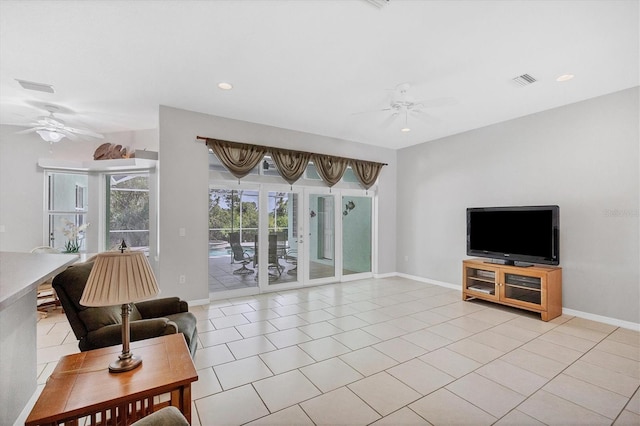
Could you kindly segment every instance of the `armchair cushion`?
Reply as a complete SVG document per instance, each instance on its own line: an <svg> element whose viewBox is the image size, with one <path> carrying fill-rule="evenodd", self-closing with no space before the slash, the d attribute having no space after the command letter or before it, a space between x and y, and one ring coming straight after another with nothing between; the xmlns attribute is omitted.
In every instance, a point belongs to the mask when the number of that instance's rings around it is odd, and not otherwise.
<svg viewBox="0 0 640 426"><path fill-rule="evenodd" d="M83 321L88 333L109 325L120 324L122 323L122 308L120 304L115 306L103 307L83 307L84 309L78 312L78 317ZM135 304L131 304L130 321L136 321L143 318Z"/></svg>
<svg viewBox="0 0 640 426"><path fill-rule="evenodd" d="M181 313L169 315L166 316L177 328L179 330L187 336L193 336L197 335L196 324L196 319L194 315L189 312L184 312L186 313ZM191 353L194 354L197 348L197 338L187 339L186 341L188 346Z"/></svg>
<svg viewBox="0 0 640 426"><path fill-rule="evenodd" d="M138 302L135 304L142 318L152 318L174 314L188 311L188 305L185 301L181 301L178 297L167 297L165 298L155 299L146 301Z"/></svg>
<svg viewBox="0 0 640 426"><path fill-rule="evenodd" d="M167 318L153 318L155 319L140 320L130 323L130 341L136 341L171 334L179 333L178 326ZM122 343L122 331L121 324L115 324L106 326L87 334L86 338L80 341L80 350L88 350L96 348L117 345Z"/></svg>

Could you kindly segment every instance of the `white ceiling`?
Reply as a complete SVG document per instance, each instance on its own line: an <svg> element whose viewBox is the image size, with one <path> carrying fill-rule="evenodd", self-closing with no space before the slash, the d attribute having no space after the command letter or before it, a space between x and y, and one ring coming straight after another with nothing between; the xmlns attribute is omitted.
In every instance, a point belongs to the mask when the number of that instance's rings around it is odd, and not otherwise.
<svg viewBox="0 0 640 426"><path fill-rule="evenodd" d="M0 124L26 124L44 113L43 104L52 104L63 108L58 116L73 125L103 132L158 128L158 105L163 105L391 148L404 147L639 85L639 4L638 0L546 1L427 1L391 0L381 9L364 0L240 1L0 1L0 6ZM394 87L405 82L412 84L407 94L415 100L424 100L430 120L407 117L411 132L402 133L403 117L388 124L389 112L375 111L388 107ZM54 85L55 95L21 89L15 78ZM527 72L539 81L523 88L511 79ZM215 86L223 80L234 84L234 90L224 92ZM554 81L559 74L574 73L575 79L562 83Z"/></svg>

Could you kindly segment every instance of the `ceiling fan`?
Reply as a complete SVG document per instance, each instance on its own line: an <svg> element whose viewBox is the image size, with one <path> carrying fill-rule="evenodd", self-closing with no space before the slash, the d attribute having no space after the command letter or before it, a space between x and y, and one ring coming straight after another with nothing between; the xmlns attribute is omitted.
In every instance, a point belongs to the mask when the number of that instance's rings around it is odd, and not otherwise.
<svg viewBox="0 0 640 426"><path fill-rule="evenodd" d="M409 117L414 117L431 124L439 121L424 111L425 108L432 107L450 105L454 103L451 99L445 98L430 100L416 100L408 93L411 86L409 83L401 83L394 89L388 106L377 111L389 112L391 113L382 124L387 127L399 118L403 118L403 125L400 130L405 133L410 131L409 122Z"/></svg>
<svg viewBox="0 0 640 426"><path fill-rule="evenodd" d="M87 136L101 139L105 137L101 134L97 133L90 130L71 127L67 126L64 121L54 116L55 112L59 111L59 108L53 105L45 105L44 107L50 115L38 117L36 121L29 124L30 128L17 132L19 134L23 134L35 132L39 134L42 139L51 143L59 142L66 137L73 140L77 139L76 135Z"/></svg>

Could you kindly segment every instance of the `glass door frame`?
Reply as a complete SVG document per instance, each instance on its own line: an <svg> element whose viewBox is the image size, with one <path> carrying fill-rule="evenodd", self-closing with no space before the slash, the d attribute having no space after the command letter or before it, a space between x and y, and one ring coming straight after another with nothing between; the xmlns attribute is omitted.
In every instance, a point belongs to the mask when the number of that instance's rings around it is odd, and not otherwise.
<svg viewBox="0 0 640 426"><path fill-rule="evenodd" d="M262 215L260 210L263 202L262 195L263 190L261 184L253 182L247 182L224 180L216 180L215 182L209 179L208 190L215 189L227 190L240 192L241 191L256 191L258 194L258 233L260 233L263 225L262 220ZM239 289L224 290L213 293L209 292L209 296L210 300L218 300L249 296L261 293L262 291L257 280L254 285ZM207 221L207 232L209 232L208 223ZM251 275L253 281L255 275ZM242 203L242 197L239 202Z"/></svg>
<svg viewBox="0 0 640 426"><path fill-rule="evenodd" d="M375 193L356 189L331 188L323 187L304 187L304 213L305 245L304 249L306 262L303 262L306 267L304 273L303 286L310 286L351 281L373 277L377 267L377 198ZM343 211L342 200L344 196L363 197L371 198L371 271L344 275L343 270L344 255L343 250ZM310 251L310 223L312 206L310 204L310 195L334 195L334 276L314 279L310 278L310 270L308 262L311 258Z"/></svg>
<svg viewBox="0 0 640 426"><path fill-rule="evenodd" d="M303 246L304 257L303 286L312 286L339 282L341 277L342 256L341 223L337 220L340 203L335 201L341 196L338 190L333 190L327 187L305 187L303 191L304 195L303 202L304 248ZM334 197L333 210L334 240L333 257L333 264L334 272L332 276L314 279L310 277L311 271L310 265L311 257L311 219L316 210L316 206L312 206L310 200L312 195L326 196L330 195Z"/></svg>
<svg viewBox="0 0 640 426"><path fill-rule="evenodd" d="M219 179L209 180L209 188L214 188L234 190L249 190L258 191L259 208L258 229L258 277L256 286L241 290L222 291L212 300L232 298L299 288L364 279L373 277L377 269L377 239L378 232L377 225L377 198L375 190L366 191L361 188L357 189L343 188L298 184L292 186L288 184L264 182L239 182L235 180ZM298 243L297 280L279 283L268 281L268 266L266 261L268 254L269 217L268 198L270 192L282 192L298 194L297 209ZM343 275L343 247L342 200L343 196L366 197L372 198L371 209L371 272L366 272ZM308 264L310 256L309 234L310 230L310 211L309 198L310 194L334 196L334 274L330 277L311 279Z"/></svg>
<svg viewBox="0 0 640 426"><path fill-rule="evenodd" d="M351 189L304 186L295 186L259 183L259 206L268 205L268 192L285 192L298 194L298 260L297 264L298 272L297 281L275 284L269 283L267 278L261 278L268 276L266 261L260 258L268 255L268 209L263 213L260 208L259 225L259 280L258 278L260 292L269 292L334 283L345 282L368 278L372 278L377 267L377 198L374 192L363 191L362 189ZM344 196L365 197L371 198L371 271L344 275L343 270L343 241L342 200ZM310 195L332 195L334 199L333 207L334 219L334 276L314 279L310 278L310 269L308 263L310 259L310 213L312 209L310 205Z"/></svg>
<svg viewBox="0 0 640 426"><path fill-rule="evenodd" d="M298 215L297 226L298 243L297 264L297 279L293 281L281 282L269 282L268 265L267 259L268 255L269 219L269 208L259 209L259 228L258 251L258 286L261 293L274 292L290 289L299 288L305 285L303 277L305 276L305 251L306 241L304 234L305 225L301 219L303 216L303 201L304 192L302 187L296 187L286 184L270 184L264 183L259 185L259 206L269 206L269 193L276 192L282 192L290 194L296 194L298 198L296 215Z"/></svg>
<svg viewBox="0 0 640 426"><path fill-rule="evenodd" d="M371 198L371 270L367 272L349 274L344 276L343 271L343 262L341 258L340 271L340 282L345 282L368 278L372 278L377 270L377 243L378 237L377 214L377 197L374 192L364 191L361 189L356 190L352 189L340 189L340 199L351 196L354 197L364 197ZM344 245L342 240L343 238L343 221L340 220L340 249L341 255ZM338 209L340 212L340 217L342 217L342 203L338 203Z"/></svg>

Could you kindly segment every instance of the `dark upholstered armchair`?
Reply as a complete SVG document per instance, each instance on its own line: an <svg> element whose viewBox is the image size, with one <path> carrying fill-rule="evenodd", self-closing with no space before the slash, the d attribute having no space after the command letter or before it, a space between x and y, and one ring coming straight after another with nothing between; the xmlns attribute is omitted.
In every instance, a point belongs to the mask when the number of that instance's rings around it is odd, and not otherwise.
<svg viewBox="0 0 640 426"><path fill-rule="evenodd" d="M85 307L79 303L94 262L91 261L74 265L68 268L53 279L53 287L57 293L65 313L74 332L79 341L79 347L81 351L85 351L115 345L122 344L121 317L121 305L108 307ZM194 357L197 346L197 336L196 319L194 315L188 311L188 303L176 297L170 297L134 303L131 304L132 308L130 315L130 336L131 342L170 334L183 333L192 357Z"/></svg>

